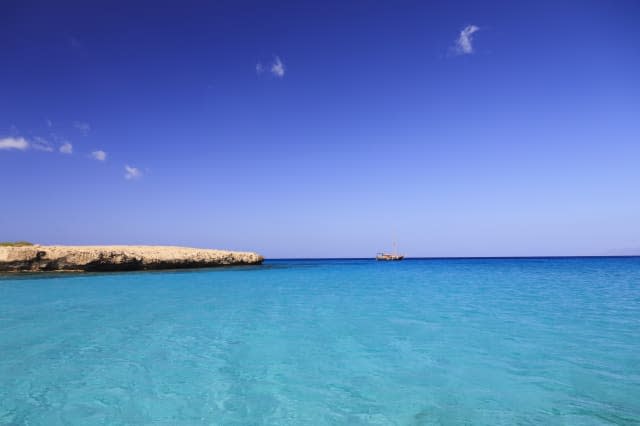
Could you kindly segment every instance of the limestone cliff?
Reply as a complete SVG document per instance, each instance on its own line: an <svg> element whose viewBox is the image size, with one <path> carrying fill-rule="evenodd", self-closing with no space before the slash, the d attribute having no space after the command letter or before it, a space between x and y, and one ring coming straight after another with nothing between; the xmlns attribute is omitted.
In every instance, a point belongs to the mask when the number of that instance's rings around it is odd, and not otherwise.
<svg viewBox="0 0 640 426"><path fill-rule="evenodd" d="M113 271L167 269L213 267L231 265L243 265L260 264L264 260L262 256L256 253L166 246L47 246L36 245L21 247L0 247L0 272L16 272L23 271L27 272L50 271Z"/></svg>

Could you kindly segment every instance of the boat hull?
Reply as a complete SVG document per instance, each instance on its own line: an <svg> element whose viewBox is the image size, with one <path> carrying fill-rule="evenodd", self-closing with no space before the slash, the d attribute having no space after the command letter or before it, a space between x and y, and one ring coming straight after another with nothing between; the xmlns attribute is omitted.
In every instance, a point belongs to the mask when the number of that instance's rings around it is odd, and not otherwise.
<svg viewBox="0 0 640 426"><path fill-rule="evenodd" d="M386 254L379 254L375 257L377 261L399 261L404 259L404 255Z"/></svg>

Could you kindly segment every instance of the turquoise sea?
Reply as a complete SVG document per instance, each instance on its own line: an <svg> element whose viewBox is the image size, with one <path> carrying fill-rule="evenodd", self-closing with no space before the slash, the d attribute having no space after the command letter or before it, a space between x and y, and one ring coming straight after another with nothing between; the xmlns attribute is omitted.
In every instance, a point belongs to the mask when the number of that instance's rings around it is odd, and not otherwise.
<svg viewBox="0 0 640 426"><path fill-rule="evenodd" d="M411 260L389 263L361 260L268 261L262 266L205 270L73 275L0 276L0 424L21 425L105 424L222 425L506 425L526 424L561 425L640 424L640 258L537 258L529 259L481 259Z"/></svg>

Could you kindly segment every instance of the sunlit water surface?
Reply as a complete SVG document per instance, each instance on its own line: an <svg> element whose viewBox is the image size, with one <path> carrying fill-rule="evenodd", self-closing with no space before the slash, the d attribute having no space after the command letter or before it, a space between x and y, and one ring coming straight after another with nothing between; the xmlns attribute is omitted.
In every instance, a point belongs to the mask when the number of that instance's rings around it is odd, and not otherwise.
<svg viewBox="0 0 640 426"><path fill-rule="evenodd" d="M559 424L640 424L640 258L586 259L411 260L389 263L370 261L271 261L260 267L168 272L0 277L0 424L150 424L300 425Z"/></svg>

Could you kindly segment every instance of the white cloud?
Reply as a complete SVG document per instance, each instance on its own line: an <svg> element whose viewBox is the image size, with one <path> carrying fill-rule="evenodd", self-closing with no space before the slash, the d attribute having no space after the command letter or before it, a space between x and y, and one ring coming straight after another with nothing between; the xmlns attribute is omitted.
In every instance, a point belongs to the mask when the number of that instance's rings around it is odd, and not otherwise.
<svg viewBox="0 0 640 426"><path fill-rule="evenodd" d="M82 135L86 136L90 133L91 127L89 123L81 122L77 121L73 123L73 127L77 129Z"/></svg>
<svg viewBox="0 0 640 426"><path fill-rule="evenodd" d="M282 61L279 56L274 56L273 60L269 63L258 62L255 67L256 73L259 76L266 72L271 74L276 77L281 78L285 75L286 69L285 65Z"/></svg>
<svg viewBox="0 0 640 426"><path fill-rule="evenodd" d="M37 150L49 152L52 152L54 149L51 143L43 138L39 137L34 137L34 142L32 143L32 147Z"/></svg>
<svg viewBox="0 0 640 426"><path fill-rule="evenodd" d="M479 27L473 25L469 25L461 31L457 40L456 41L455 49L456 53L461 54L469 54L473 53L473 44L472 46L473 38L473 34L478 31L479 31Z"/></svg>
<svg viewBox="0 0 640 426"><path fill-rule="evenodd" d="M142 173L138 168L127 165L125 165L125 179L129 180L136 179L142 176Z"/></svg>
<svg viewBox="0 0 640 426"><path fill-rule="evenodd" d="M73 147L71 143L67 142L60 146L59 151L64 154L72 154L73 152Z"/></svg>
<svg viewBox="0 0 640 426"><path fill-rule="evenodd" d="M29 148L29 142L25 139L21 137L9 137L0 139L0 150L9 150L13 149L20 150L25 150Z"/></svg>
<svg viewBox="0 0 640 426"><path fill-rule="evenodd" d="M92 152L91 155L92 158L99 161L105 161L107 157L107 153L106 152L101 150L97 150Z"/></svg>
<svg viewBox="0 0 640 426"><path fill-rule="evenodd" d="M271 66L270 70L272 74L280 78L284 77L285 71L285 66L281 60L277 55L274 59L274 61L271 65Z"/></svg>
<svg viewBox="0 0 640 426"><path fill-rule="evenodd" d="M53 122L49 119L45 119L45 124L46 122L47 127L51 128L53 126Z"/></svg>

